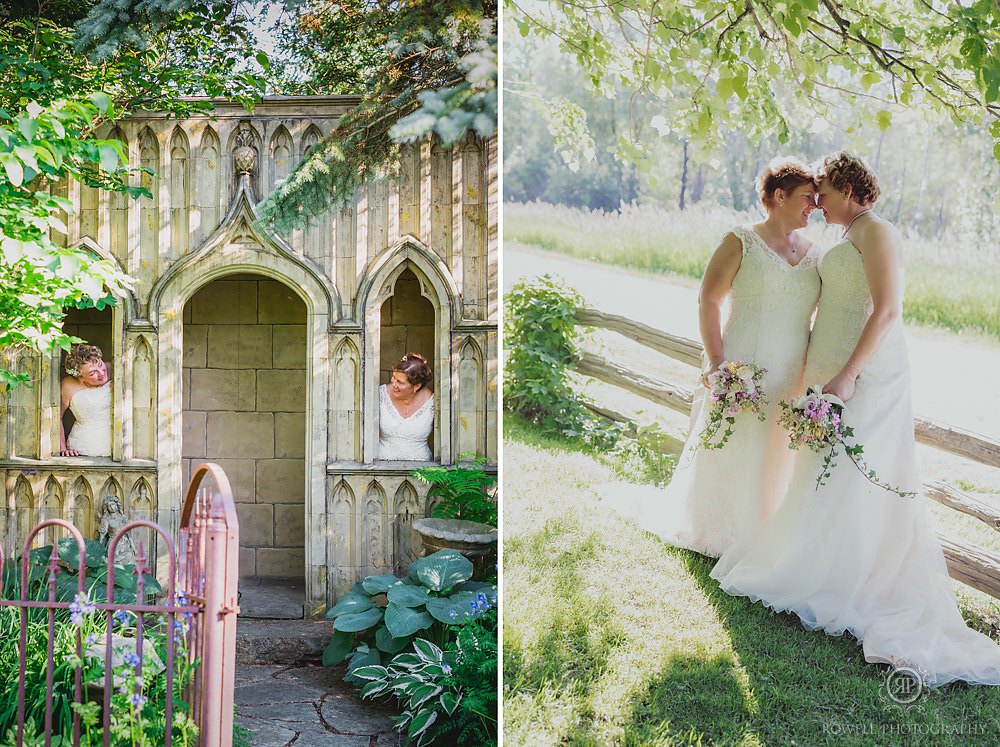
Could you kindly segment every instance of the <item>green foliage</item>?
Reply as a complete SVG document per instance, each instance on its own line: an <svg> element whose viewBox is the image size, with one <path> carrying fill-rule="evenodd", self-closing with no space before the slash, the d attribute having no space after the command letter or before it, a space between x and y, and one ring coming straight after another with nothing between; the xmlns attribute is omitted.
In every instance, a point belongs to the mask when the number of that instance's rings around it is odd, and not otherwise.
<svg viewBox="0 0 1000 747"><path fill-rule="evenodd" d="M427 497L439 499L431 514L438 518L453 518L483 523L492 526L498 526L498 508L495 491L497 478L482 469L485 463L485 458L469 454L460 458L473 458L469 466L458 465L454 467L429 467L419 468L413 471L414 476L432 485Z"/></svg>
<svg viewBox="0 0 1000 747"><path fill-rule="evenodd" d="M612 447L620 439L620 428L590 413L572 388L567 369L577 355L577 334L574 321L574 310L582 305L582 299L576 292L561 285L547 275L540 278L515 284L505 296L505 348L504 407L547 430L572 438L581 438L587 443L602 448Z"/></svg>
<svg viewBox="0 0 1000 747"><path fill-rule="evenodd" d="M75 51L73 30L60 24L75 21L79 14L61 4L35 6L35 14L0 26L0 253L0 347L23 347L47 354L80 340L62 333L64 310L70 307L106 307L124 294L129 281L112 262L95 257L89 251L64 247L67 230L63 216L74 213L75 206L56 192L71 179L94 188L122 192L133 198L150 193L145 188L129 186L130 174L120 142L95 138L96 128L141 108L182 116L211 110L212 101L184 99L190 95L229 96L251 106L263 89L264 80L247 68L249 28L246 18L226 12L224 3L129 4L129 11L116 19L114 29L121 29L133 10L157 14L153 34L119 39L113 29L106 40L115 44L99 62ZM0 370L0 384L5 390L27 382L24 376ZM119 6L102 1L93 10L106 15Z"/></svg>
<svg viewBox="0 0 1000 747"><path fill-rule="evenodd" d="M292 58L280 68L293 71L291 87L317 93L343 92L336 79L357 81L361 102L338 122L338 127L311 152L261 206L262 220L282 232L300 226L332 205L345 204L367 180L389 176L400 150L390 131L395 124L422 108L421 93L434 123L422 115L399 130L399 138L413 137L437 127L453 141L462 138L467 130L491 131L484 118L496 113L495 73L487 70L492 59L482 46L496 35L496 3L492 0L434 2L430 0L410 0L400 3L375 3L357 0L333 4L319 0L299 10L295 30L301 38L285 50ZM359 57L343 53L364 34ZM306 65L306 72L301 74L300 61ZM294 54L304 52L300 60Z"/></svg>
<svg viewBox="0 0 1000 747"><path fill-rule="evenodd" d="M396 655L386 666L368 665L354 669L354 676L365 683L361 697L370 698L394 696L401 706L401 714L392 718L398 730L405 733L408 744L430 745L435 743L489 745L497 744L498 637L496 611L491 610L460 628L445 650L426 640L418 638L413 643L413 651Z"/></svg>
<svg viewBox="0 0 1000 747"><path fill-rule="evenodd" d="M451 668L441 648L423 639L415 639L413 653L398 654L384 667L380 665L369 665L355 669L355 676L366 683L362 690L362 697L394 696L402 705L402 712L392 719L398 731L405 732L407 743L421 747L435 743L443 719L453 715L461 699L461 693L450 682Z"/></svg>
<svg viewBox="0 0 1000 747"><path fill-rule="evenodd" d="M462 57L458 63L461 70L465 71L465 79L460 83L437 90L429 89L421 91L416 95L421 107L398 121L390 130L390 137L397 142L414 142L432 134L436 135L445 146L450 146L462 139L471 130L483 139L491 136L496 130L498 114L497 79L497 36L493 35L487 40L479 40L474 51Z"/></svg>
<svg viewBox="0 0 1000 747"><path fill-rule="evenodd" d="M617 83L658 103L664 128L702 142L715 141L725 126L736 125L754 140L772 134L786 144L793 124L804 116L829 117L843 91L859 118L886 129L894 113L908 107L934 110L959 120L979 124L1000 114L1000 10L992 0L947 4L893 0L874 4L857 0L796 2L765 0L747 5L705 0L683 5L666 3L554 4L526 8L513 0L507 0L512 19L522 34L556 37L598 89Z"/></svg>
<svg viewBox="0 0 1000 747"><path fill-rule="evenodd" d="M104 685L104 656L87 656L87 648L96 642L103 651L107 622L107 617L88 608L75 623L62 615L57 615L51 637L54 649L52 744L70 744L74 711L80 713L82 725L81 745L92 747L102 744L103 730L99 723L99 706L96 702L73 703L76 665L81 664L85 688ZM164 744L166 688L166 679L162 674L144 677L137 698L134 668L126 661L113 664L116 686L113 694L110 743L116 747L153 747ZM38 734L44 721L49 629L44 614L32 614L28 621L25 684L26 744L36 744L31 735ZM186 656L187 634L185 621L175 634L174 713L173 744L191 745L196 742L197 730L183 693L194 677L194 668ZM0 611L0 666L6 672L18 672L20 614L16 607L2 607ZM6 677L0 684L0 745L13 747L16 741L18 677ZM162 662L166 661L167 630L165 619L147 613L144 620L144 665L155 656ZM134 640L137 634L134 615L112 620L115 635ZM75 655L78 636L83 642L85 657L81 660Z"/></svg>
<svg viewBox="0 0 1000 747"><path fill-rule="evenodd" d="M111 306L126 287L126 278L111 262L93 257L86 251L61 247L50 238L54 232L67 232L61 214L74 211L72 203L46 188L69 175L94 184L105 174L116 175L124 155L118 141L93 139L86 134L97 116L112 112L107 96L95 94L80 101L56 101L45 107L30 101L21 111L0 111L0 253L0 346L27 346L47 354L58 348L67 349L75 339L62 332L61 325L66 306ZM109 188L126 189L120 182L116 185L111 178L104 181ZM6 387L19 381L8 373L3 379Z"/></svg>
<svg viewBox="0 0 1000 747"><path fill-rule="evenodd" d="M469 580L473 574L473 564L457 551L443 550L412 562L406 577L400 579L394 575L370 576L358 583L325 614L333 620L334 634L323 655L323 663L329 667L349 658L347 681L357 681L353 671L360 666L381 663L382 654L394 654L410 649L418 635L442 644L447 640L449 628L474 617L496 602L496 585Z"/></svg>
<svg viewBox="0 0 1000 747"><path fill-rule="evenodd" d="M69 602L77 595L80 571L79 550L75 538L65 537L58 540L56 545L58 571L56 575L55 598L56 602ZM108 601L106 587L108 574L107 549L103 543L93 540L85 540L85 561L86 573L84 588L90 599L100 602ZM31 600L47 601L49 593L49 575L48 568L52 552L52 545L44 545L31 550L29 554L28 586L26 597ZM115 564L114 602L124 604L136 603L136 586L135 564ZM22 578L21 558L16 558L14 562L6 563L0 586L0 596L10 599L19 598ZM145 591L149 595L159 594L163 589L152 575L144 574ZM61 617L69 617L67 612L58 612Z"/></svg>
<svg viewBox="0 0 1000 747"><path fill-rule="evenodd" d="M485 747L498 744L498 631L497 611L493 609L462 626L454 640L448 644L448 652L453 654L453 679L462 696L456 712L448 725L448 733L454 735L454 744L481 745Z"/></svg>
<svg viewBox="0 0 1000 747"><path fill-rule="evenodd" d="M670 483L678 458L671 452L676 442L656 423L646 425L638 426L630 437L622 438L618 445L611 454L611 465L617 475L630 481L665 486Z"/></svg>

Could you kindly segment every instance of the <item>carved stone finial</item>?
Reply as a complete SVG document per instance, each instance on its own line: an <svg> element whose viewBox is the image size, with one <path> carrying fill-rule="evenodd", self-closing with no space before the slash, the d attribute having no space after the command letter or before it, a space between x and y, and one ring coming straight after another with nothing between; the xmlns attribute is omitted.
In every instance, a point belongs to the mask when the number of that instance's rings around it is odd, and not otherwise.
<svg viewBox="0 0 1000 747"><path fill-rule="evenodd" d="M235 147L233 151L234 163L237 174L242 177L248 178L255 172L257 163L257 151L254 145L255 141L254 132L248 123L241 123L235 137Z"/></svg>

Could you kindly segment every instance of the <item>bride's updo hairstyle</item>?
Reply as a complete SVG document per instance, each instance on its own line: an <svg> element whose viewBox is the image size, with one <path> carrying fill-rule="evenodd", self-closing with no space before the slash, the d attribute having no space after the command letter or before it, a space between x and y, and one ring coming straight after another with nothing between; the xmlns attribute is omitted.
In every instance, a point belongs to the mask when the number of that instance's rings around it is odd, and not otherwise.
<svg viewBox="0 0 1000 747"><path fill-rule="evenodd" d="M71 347L65 362L64 369L69 376L78 377L81 375L81 367L86 364L97 361L103 361L103 355L101 349L95 345L85 344L78 344Z"/></svg>
<svg viewBox="0 0 1000 747"><path fill-rule="evenodd" d="M787 194L802 185L814 183L815 179L812 172L804 162L792 157L780 157L772 160L758 177L757 186L760 201L765 208L770 208L773 204L775 192L780 189Z"/></svg>
<svg viewBox="0 0 1000 747"><path fill-rule="evenodd" d="M846 194L847 188L851 187L851 198L864 207L873 205L881 195L877 176L861 158L845 151L839 151L825 157L816 172L818 181L825 181L842 194Z"/></svg>
<svg viewBox="0 0 1000 747"><path fill-rule="evenodd" d="M432 382L432 371L426 359L418 353L408 352L393 367L393 371L398 371L404 373L411 385L420 385L426 387Z"/></svg>

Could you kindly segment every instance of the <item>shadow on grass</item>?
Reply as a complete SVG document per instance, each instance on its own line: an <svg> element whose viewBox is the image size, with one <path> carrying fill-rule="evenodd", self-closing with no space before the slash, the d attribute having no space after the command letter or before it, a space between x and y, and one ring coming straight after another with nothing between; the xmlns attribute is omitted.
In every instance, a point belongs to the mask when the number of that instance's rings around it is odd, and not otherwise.
<svg viewBox="0 0 1000 747"><path fill-rule="evenodd" d="M1000 697L999 688L973 687L958 683L929 693L912 705L897 704L889 698L885 683L890 667L866 662L860 645L851 635L836 637L804 629L795 614L781 613L724 592L709 574L716 561L689 551L674 550L713 607L748 678L758 708L742 727L744 738L752 734L764 744L912 744L916 742L959 745L1000 743L1000 722L996 715Z"/></svg>
<svg viewBox="0 0 1000 747"><path fill-rule="evenodd" d="M534 606L538 615L545 620L546 632L532 644L529 651L513 647L505 648L505 673L524 690L536 690L553 685L566 690L573 690L600 677L614 648L624 642L625 636L614 620L613 608L606 600L593 598L588 592L589 581L581 569L604 548L598 534L578 535L579 524L571 517L548 521L541 531L505 542L505 561L513 564L530 563L532 578L545 584L545 592Z"/></svg>

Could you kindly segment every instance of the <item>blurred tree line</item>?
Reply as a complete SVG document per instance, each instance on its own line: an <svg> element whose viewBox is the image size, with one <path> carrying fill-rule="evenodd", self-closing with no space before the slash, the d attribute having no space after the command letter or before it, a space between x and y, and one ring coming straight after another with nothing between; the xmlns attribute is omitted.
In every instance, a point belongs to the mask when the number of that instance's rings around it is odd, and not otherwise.
<svg viewBox="0 0 1000 747"><path fill-rule="evenodd" d="M955 121L946 114L926 106L896 109L890 121L883 122L870 104L854 95L834 91L826 96L833 105L821 116L793 94L787 97L785 144L775 135L753 134L734 117L730 123L717 122L718 136L687 138L661 99L631 85L628 74L606 74L599 82L579 64L576 54L552 36L522 35L516 22L504 25L504 200L520 202L539 201L611 212L629 204L649 204L682 209L705 200L741 211L757 207L754 179L764 165L775 155L795 155L809 162L842 147L863 155L878 172L883 193L878 210L902 227L926 237L979 243L1000 233L1000 169L993 153L993 139L986 125ZM607 43L612 49L617 43L611 30ZM776 89L788 85L776 78Z"/></svg>

